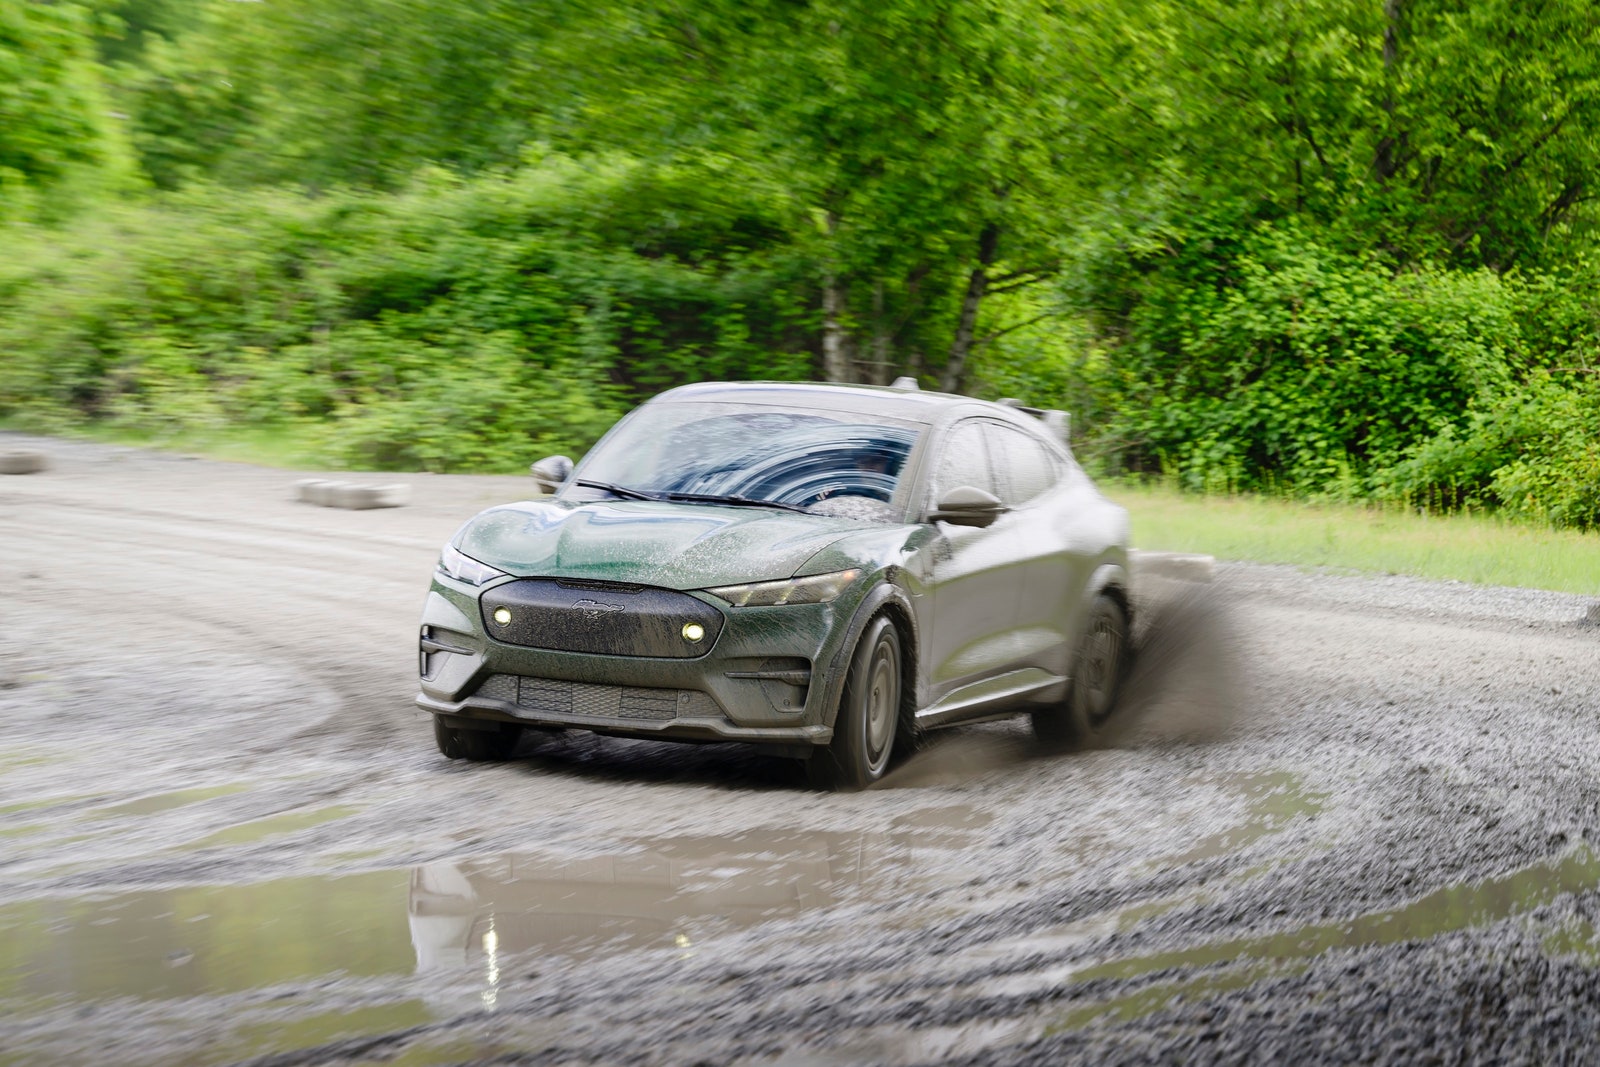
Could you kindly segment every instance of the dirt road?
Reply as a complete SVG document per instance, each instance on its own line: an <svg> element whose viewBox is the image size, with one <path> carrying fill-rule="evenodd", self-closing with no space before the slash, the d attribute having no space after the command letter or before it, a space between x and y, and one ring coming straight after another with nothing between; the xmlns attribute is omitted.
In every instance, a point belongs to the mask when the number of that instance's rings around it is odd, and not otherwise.
<svg viewBox="0 0 1600 1067"><path fill-rule="evenodd" d="M1231 566L1211 586L1143 585L1141 663L1115 736L1099 748L1045 759L1019 723L949 730L875 791L816 795L792 765L729 746L686 747L564 734L534 741L503 767L446 762L412 704L416 618L439 545L477 508L527 493L524 479L408 476L416 503L403 509L346 513L293 502L294 474L99 446L7 438L49 450L53 469L0 484L0 1064L890 1063L1578 1061L1593 1056L1600 1021L1600 636L1585 597Z"/></svg>

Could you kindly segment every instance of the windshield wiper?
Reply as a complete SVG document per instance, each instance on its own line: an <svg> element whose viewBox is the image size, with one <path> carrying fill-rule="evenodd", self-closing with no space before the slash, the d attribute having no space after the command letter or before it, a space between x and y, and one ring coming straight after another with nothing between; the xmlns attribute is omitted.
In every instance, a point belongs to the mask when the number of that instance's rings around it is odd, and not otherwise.
<svg viewBox="0 0 1600 1067"><path fill-rule="evenodd" d="M572 483L578 486L599 489L624 499L654 501L665 499L661 494L642 491L604 482L579 479Z"/></svg>
<svg viewBox="0 0 1600 1067"><path fill-rule="evenodd" d="M667 492L660 498L672 501L758 507L771 507L801 513L808 513L804 507L781 502L754 499L735 495L704 494L680 492Z"/></svg>

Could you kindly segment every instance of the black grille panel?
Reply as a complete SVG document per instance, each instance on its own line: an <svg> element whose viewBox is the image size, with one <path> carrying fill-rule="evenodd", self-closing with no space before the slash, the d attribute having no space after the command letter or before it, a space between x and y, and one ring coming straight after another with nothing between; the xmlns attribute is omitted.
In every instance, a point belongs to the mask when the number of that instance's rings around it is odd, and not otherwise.
<svg viewBox="0 0 1600 1067"><path fill-rule="evenodd" d="M685 593L655 588L566 584L552 579L525 579L497 586L481 595L481 610L488 635L503 642L532 648L611 655L668 658L697 658L710 650L722 628L723 616L715 608ZM685 627L700 627L701 639L694 642L685 636Z"/></svg>
<svg viewBox="0 0 1600 1067"><path fill-rule="evenodd" d="M533 717L541 714L654 721L666 721L681 717L721 717L721 708L707 695L701 691L601 685L497 674L484 679L477 695L513 703Z"/></svg>

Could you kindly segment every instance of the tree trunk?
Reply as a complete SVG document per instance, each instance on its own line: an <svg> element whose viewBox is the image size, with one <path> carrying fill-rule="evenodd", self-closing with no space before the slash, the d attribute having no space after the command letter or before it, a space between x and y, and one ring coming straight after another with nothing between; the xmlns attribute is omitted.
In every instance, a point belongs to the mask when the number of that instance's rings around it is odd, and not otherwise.
<svg viewBox="0 0 1600 1067"><path fill-rule="evenodd" d="M822 342L823 374L826 381L843 383L852 381L851 353L842 319L846 310L845 290L834 272L832 264L832 250L830 246L829 252L830 266L824 278L822 294L823 330ZM826 217L826 232L831 246L839 219L831 210Z"/></svg>
<svg viewBox="0 0 1600 1067"><path fill-rule="evenodd" d="M1373 173L1380 182L1387 183L1398 174L1407 141L1405 133L1394 129L1396 107L1395 88L1398 78L1399 50L1403 0L1384 0L1385 27L1382 52L1386 85L1384 98L1381 105L1386 117L1388 128L1376 146L1373 164Z"/></svg>
<svg viewBox="0 0 1600 1067"><path fill-rule="evenodd" d="M841 319L844 309L844 298L842 289L835 277L830 273L824 280L822 295L823 325L822 347L824 379L831 382L847 382L851 380L851 369L847 341Z"/></svg>
<svg viewBox="0 0 1600 1067"><path fill-rule="evenodd" d="M997 258L1000 233L998 225L989 222L979 235L978 262L970 273L962 304L958 324L941 380L941 388L946 392L958 392L963 384L966 363L972 347L978 313L989 283L989 268Z"/></svg>
<svg viewBox="0 0 1600 1067"><path fill-rule="evenodd" d="M881 279L875 286L873 304L873 338L863 380L875 385L888 385L890 378L890 364L891 332L885 315L884 287Z"/></svg>

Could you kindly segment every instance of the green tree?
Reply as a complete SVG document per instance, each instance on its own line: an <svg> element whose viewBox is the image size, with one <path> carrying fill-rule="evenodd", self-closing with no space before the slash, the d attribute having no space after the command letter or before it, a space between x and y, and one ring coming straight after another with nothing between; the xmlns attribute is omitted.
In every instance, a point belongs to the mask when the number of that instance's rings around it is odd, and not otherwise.
<svg viewBox="0 0 1600 1067"><path fill-rule="evenodd" d="M1295 217L1333 232L1349 248L1379 248L1400 264L1441 257L1465 266L1509 267L1547 262L1592 237L1594 182L1600 159L1600 9L1586 0L1384 0L1265 0L1260 2L1146 0L1129 5L1088 5L1073 45L1085 69L1094 70L1074 151L1095 162L1108 193L1134 189L1146 224L1181 238L1184 219L1231 211L1243 221ZM1114 208L1119 228L1140 221L1119 203Z"/></svg>
<svg viewBox="0 0 1600 1067"><path fill-rule="evenodd" d="M96 41L101 61L109 65L139 62L149 44L158 39L169 42L198 25L201 8L201 0L103 0L98 9Z"/></svg>
<svg viewBox="0 0 1600 1067"><path fill-rule="evenodd" d="M39 0L0 0L0 219L32 217L39 210L50 213L92 191L114 187L127 174L126 146L109 108L94 57L92 38L93 22L87 9L76 3Z"/></svg>
<svg viewBox="0 0 1600 1067"><path fill-rule="evenodd" d="M960 387L972 348L983 340L980 321L985 299L997 290L1046 278L1058 263L1049 220L1074 177L1055 147L1063 124L1071 121L1071 81L1063 80L1058 41L1067 13L1034 0L825 0L712 1L689 3L612 2L566 32L559 45L575 62L571 96L581 102L553 134L570 143L606 143L686 161L739 159L743 173L785 200L792 239L814 261L822 369L829 379L884 381L899 371L924 372L949 388Z"/></svg>
<svg viewBox="0 0 1600 1067"><path fill-rule="evenodd" d="M469 172L516 161L541 103L540 44L555 15L544 3L507 0L463 4L439 0L288 0L252 4L213 0L170 48L149 49L144 71L130 79L142 155L154 179L168 188L206 175L239 185L289 183L318 189L339 183L396 189L419 167L438 164Z"/></svg>

